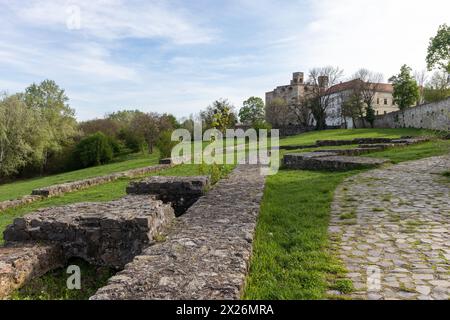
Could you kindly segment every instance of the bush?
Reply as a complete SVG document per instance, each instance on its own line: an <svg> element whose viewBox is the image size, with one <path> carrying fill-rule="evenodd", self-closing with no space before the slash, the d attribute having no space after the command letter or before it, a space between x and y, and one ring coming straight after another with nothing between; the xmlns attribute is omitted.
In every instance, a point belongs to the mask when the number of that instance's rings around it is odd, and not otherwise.
<svg viewBox="0 0 450 320"><path fill-rule="evenodd" d="M114 153L108 137L102 133L98 132L83 139L76 145L73 156L73 160L77 167L82 168L98 165L104 164L109 162L113 159Z"/></svg>
<svg viewBox="0 0 450 320"><path fill-rule="evenodd" d="M144 138L135 134L128 130L122 130L119 134L119 139L123 140L126 148L127 148L133 152L145 152L148 148L148 146Z"/></svg>
<svg viewBox="0 0 450 320"><path fill-rule="evenodd" d="M171 131L163 131L157 141L156 145L160 152L160 159L169 158L171 157L171 153L174 146L175 147L179 142L171 140Z"/></svg>

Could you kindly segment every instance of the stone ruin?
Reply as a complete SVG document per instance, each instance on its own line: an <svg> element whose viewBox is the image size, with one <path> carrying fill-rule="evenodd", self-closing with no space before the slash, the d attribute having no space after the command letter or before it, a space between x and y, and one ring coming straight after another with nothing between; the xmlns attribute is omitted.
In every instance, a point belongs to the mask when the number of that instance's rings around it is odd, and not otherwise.
<svg viewBox="0 0 450 320"><path fill-rule="evenodd" d="M165 203L170 203L174 209L177 216L181 215L205 193L205 187L209 185L209 178L205 176L185 177L153 176L143 180L130 183L126 190L128 194L149 194L154 195L157 199L161 200Z"/></svg>
<svg viewBox="0 0 450 320"><path fill-rule="evenodd" d="M370 168L380 166L390 161L388 159L365 157L361 157L360 155L396 147L402 147L427 141L427 138L420 138L403 137L399 139L381 138L358 138L351 140L318 140L314 146L316 147L331 146L338 146L358 144L358 147L345 149L326 149L316 150L312 152L286 154L283 159L283 167L290 169L315 170L346 170Z"/></svg>
<svg viewBox="0 0 450 320"><path fill-rule="evenodd" d="M175 217L175 211L179 215L204 194L209 187L209 179L205 177L153 177L138 183L132 183L128 188L129 193L137 193L114 201L93 203L80 203L58 207L41 209L15 220L4 232L5 246L0 247L0 299L7 297L10 293L24 285L30 279L41 276L51 270L65 265L70 258L81 258L94 265L122 268L146 248L157 240L158 236L166 233Z"/></svg>

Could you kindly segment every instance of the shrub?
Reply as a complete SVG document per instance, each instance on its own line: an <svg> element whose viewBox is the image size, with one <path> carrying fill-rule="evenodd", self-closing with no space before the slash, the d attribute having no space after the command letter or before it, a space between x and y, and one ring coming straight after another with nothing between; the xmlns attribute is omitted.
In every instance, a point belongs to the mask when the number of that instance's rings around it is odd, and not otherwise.
<svg viewBox="0 0 450 320"><path fill-rule="evenodd" d="M207 164L203 162L199 167L199 173L202 175L207 175L209 176L211 181L210 181L212 185L216 184L219 181L227 176L231 170L232 169L228 166L222 164L218 164L214 163L211 165L207 165Z"/></svg>
<svg viewBox="0 0 450 320"><path fill-rule="evenodd" d="M113 158L114 153L110 143L109 138L102 133L98 132L83 139L76 145L73 156L73 160L75 164L79 167L84 168L86 167L104 164L110 162Z"/></svg>
<svg viewBox="0 0 450 320"><path fill-rule="evenodd" d="M163 131L157 141L156 145L160 152L160 159L167 158L171 157L171 153L174 146L175 147L179 142L171 140L171 131Z"/></svg>
<svg viewBox="0 0 450 320"><path fill-rule="evenodd" d="M124 140L125 147L132 151L133 152L145 152L148 148L148 146L144 138L141 136L134 134L129 130L122 130L119 134L119 140L120 138L123 142Z"/></svg>

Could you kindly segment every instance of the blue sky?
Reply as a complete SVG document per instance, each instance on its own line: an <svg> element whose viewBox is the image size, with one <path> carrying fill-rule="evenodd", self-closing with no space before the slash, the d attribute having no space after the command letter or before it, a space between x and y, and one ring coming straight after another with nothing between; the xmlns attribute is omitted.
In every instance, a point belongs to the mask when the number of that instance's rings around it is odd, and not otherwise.
<svg viewBox="0 0 450 320"><path fill-rule="evenodd" d="M28 84L49 78L54 80L65 89L80 120L101 117L116 110L137 108L145 111L168 112L180 117L196 113L218 98L228 98L238 109L247 97L255 95L263 98L265 92L289 81L293 71L305 71L316 66L333 65L340 66L348 77L361 66L383 73L386 79L395 73L404 62L417 70L424 69L428 39L435 33L439 24L450 23L450 1L444 0L413 1L409 0L320 0L316 1L234 0L147 1L95 0L48 1L0 0L0 91L11 93L22 91Z"/></svg>

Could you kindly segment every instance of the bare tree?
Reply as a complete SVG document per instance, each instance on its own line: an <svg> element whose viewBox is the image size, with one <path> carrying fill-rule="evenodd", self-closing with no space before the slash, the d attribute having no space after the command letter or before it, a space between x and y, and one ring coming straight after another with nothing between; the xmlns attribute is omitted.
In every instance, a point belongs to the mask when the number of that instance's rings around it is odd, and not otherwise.
<svg viewBox="0 0 450 320"><path fill-rule="evenodd" d="M355 80L354 90L356 91L354 96L359 96L363 102L364 106L358 104L358 108L356 108L360 110L360 117L362 120L364 126L364 120L367 120L373 127L374 115L374 110L373 103L376 95L380 90L382 84L381 83L383 80L383 75L380 73L373 72L367 69L361 68L351 78Z"/></svg>
<svg viewBox="0 0 450 320"><path fill-rule="evenodd" d="M295 118L297 123L301 126L306 128L310 126L312 122L312 116L311 111L308 105L308 100L304 97L300 97L302 98L298 98L294 101L289 104L288 107L291 113Z"/></svg>
<svg viewBox="0 0 450 320"><path fill-rule="evenodd" d="M327 110L328 108L336 97L332 95L325 95L326 91L340 80L344 71L337 67L327 66L328 67L316 68L311 69L309 73L309 88L307 103L316 122L316 129L321 130L326 128L326 122Z"/></svg>
<svg viewBox="0 0 450 320"><path fill-rule="evenodd" d="M427 71L425 70L421 70L419 71L415 71L414 73L414 77L419 87L419 98L417 102L417 104L423 104L424 102L424 91L425 87L428 77Z"/></svg>

